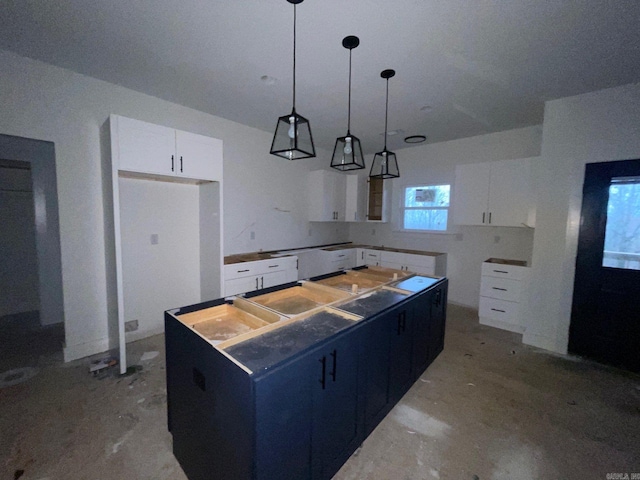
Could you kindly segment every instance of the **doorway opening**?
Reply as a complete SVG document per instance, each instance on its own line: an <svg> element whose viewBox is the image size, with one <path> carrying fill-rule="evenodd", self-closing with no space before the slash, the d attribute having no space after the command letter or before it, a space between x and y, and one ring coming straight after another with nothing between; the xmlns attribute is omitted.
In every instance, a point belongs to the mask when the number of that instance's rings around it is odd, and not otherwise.
<svg viewBox="0 0 640 480"><path fill-rule="evenodd" d="M3 350L0 359L0 372L31 366L44 356L49 357L54 355L61 360L64 343L64 321L57 190L55 171L55 151L52 143L0 134L0 221L2 225L0 236L0 342Z"/></svg>

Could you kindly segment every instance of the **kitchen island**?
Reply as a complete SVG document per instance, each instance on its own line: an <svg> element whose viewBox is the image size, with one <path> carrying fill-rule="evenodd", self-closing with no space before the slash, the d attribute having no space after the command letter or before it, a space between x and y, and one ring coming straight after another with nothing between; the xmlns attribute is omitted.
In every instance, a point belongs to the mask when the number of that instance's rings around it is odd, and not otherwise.
<svg viewBox="0 0 640 480"><path fill-rule="evenodd" d="M167 370L168 418L175 455L190 480L217 478L250 479L330 479L443 349L446 312L447 279L413 275L379 267L354 271L341 272L311 281L295 282L253 292L242 297L225 298L168 311L165 315Z"/></svg>

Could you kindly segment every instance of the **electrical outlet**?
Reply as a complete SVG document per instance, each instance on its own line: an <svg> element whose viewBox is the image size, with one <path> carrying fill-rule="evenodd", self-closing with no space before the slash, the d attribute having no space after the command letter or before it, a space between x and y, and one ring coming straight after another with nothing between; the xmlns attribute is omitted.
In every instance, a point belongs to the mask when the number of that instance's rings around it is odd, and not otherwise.
<svg viewBox="0 0 640 480"><path fill-rule="evenodd" d="M157 245L159 242L159 238L158 234L151 234L150 239L151 246L152 245Z"/></svg>
<svg viewBox="0 0 640 480"><path fill-rule="evenodd" d="M138 320L133 320L125 322L125 332L130 332L137 331L139 327L139 323Z"/></svg>
<svg viewBox="0 0 640 480"><path fill-rule="evenodd" d="M255 233L256 232L252 231L250 233L250 238L251 240L255 240Z"/></svg>

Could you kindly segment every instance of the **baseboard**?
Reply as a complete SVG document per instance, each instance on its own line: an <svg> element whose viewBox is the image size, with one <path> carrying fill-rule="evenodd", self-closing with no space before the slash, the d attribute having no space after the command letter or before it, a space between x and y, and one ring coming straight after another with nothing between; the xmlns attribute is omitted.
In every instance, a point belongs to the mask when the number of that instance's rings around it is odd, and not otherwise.
<svg viewBox="0 0 640 480"><path fill-rule="evenodd" d="M110 349L108 337L98 340L70 346L66 345L63 349L64 361L68 362L104 352L108 351Z"/></svg>
<svg viewBox="0 0 640 480"><path fill-rule="evenodd" d="M479 317L479 324L485 325L497 328L510 331L516 333L523 334L525 331L525 327L504 322L486 317Z"/></svg>

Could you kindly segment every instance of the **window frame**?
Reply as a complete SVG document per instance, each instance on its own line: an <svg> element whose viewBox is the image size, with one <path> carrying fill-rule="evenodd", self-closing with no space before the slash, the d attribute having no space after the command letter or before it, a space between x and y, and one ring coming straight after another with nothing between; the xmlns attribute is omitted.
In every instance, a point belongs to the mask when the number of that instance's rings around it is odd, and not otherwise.
<svg viewBox="0 0 640 480"><path fill-rule="evenodd" d="M399 231L411 233L440 234L446 234L450 232L451 218L451 206L452 184L443 182L441 183L414 183L402 185L402 188L399 201L399 221L398 223ZM427 189L433 187L438 187L441 186L449 186L449 201L448 206L444 207L439 206L419 207L408 207L405 205L407 189L414 188L423 188ZM424 229L415 229L405 228L405 212L409 210L443 210L447 211L447 223L446 228L442 230Z"/></svg>

